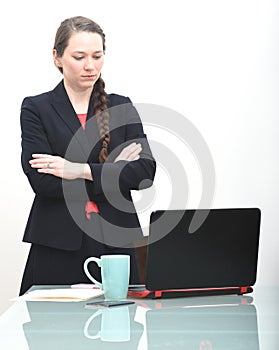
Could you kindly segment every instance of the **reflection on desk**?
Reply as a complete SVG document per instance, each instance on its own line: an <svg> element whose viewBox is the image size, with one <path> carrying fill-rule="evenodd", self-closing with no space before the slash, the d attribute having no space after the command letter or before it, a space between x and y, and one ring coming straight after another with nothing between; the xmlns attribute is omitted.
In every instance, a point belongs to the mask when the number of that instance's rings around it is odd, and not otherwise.
<svg viewBox="0 0 279 350"><path fill-rule="evenodd" d="M238 349L253 350L275 350L274 344L278 344L278 330L275 325L273 330L265 325L265 319L273 316L273 322L278 322L278 314L272 309L262 308L262 302L271 301L262 294L256 304L251 296L232 296L183 298L160 300L136 300L136 304L111 308L95 309L88 309L84 307L86 302L70 303L48 302L23 302L18 301L0 317L0 349L28 349L32 350L57 349L136 349L140 350L153 349L165 349L234 350ZM263 331L259 331L259 320L258 309L263 310L261 326Z"/></svg>
<svg viewBox="0 0 279 350"><path fill-rule="evenodd" d="M219 349L234 350L232 349L258 350L259 346L256 307L250 303L254 300L250 297L230 296L224 296L222 297L212 297L192 298L182 305L171 303L157 303L155 310L148 311L146 315L146 322L147 334L149 349L156 345L160 349L165 349L169 348L178 349L188 349L211 350Z"/></svg>
<svg viewBox="0 0 279 350"><path fill-rule="evenodd" d="M24 333L30 350L47 349L92 349L92 346L101 349L137 349L138 343L143 331L143 326L134 321L135 308L129 308L128 306L103 309L91 310L83 308L85 303L67 303L35 302L27 302L27 306L30 317L30 322L23 324Z"/></svg>

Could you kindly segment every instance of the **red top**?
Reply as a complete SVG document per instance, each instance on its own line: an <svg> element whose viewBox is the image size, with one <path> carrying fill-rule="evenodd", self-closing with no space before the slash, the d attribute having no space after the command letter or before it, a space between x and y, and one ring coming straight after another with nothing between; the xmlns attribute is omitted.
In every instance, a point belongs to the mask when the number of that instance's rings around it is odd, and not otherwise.
<svg viewBox="0 0 279 350"><path fill-rule="evenodd" d="M83 128L84 129L85 129L87 114L88 113L83 113L85 114L77 114L79 120Z"/></svg>

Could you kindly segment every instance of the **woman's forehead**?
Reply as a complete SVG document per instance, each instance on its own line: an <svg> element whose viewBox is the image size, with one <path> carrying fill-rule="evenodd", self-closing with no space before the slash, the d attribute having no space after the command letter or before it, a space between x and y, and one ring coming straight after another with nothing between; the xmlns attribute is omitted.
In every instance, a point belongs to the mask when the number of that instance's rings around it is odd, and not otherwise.
<svg viewBox="0 0 279 350"><path fill-rule="evenodd" d="M69 39L67 49L71 51L86 51L89 49L95 51L102 51L103 49L103 41L101 35L97 33L88 32L84 31L85 32L76 32L71 35Z"/></svg>

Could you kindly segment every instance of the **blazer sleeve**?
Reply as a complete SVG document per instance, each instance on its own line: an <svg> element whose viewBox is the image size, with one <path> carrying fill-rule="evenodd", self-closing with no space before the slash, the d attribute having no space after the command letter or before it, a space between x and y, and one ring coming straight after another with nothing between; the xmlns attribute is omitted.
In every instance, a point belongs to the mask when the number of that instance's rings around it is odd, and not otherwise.
<svg viewBox="0 0 279 350"><path fill-rule="evenodd" d="M142 123L139 115L136 109L133 105L128 97L125 98L125 132L125 141L118 147L116 153L114 150L110 153L108 161L102 164L96 163L89 163L94 181L87 187L93 198L100 195L105 195L110 192L119 192L119 190L125 195L131 190L139 190L147 188L152 185L156 169L156 163L154 159L146 136L144 133ZM132 142L139 142L142 146L142 151L140 155L140 159L135 161L118 161L114 163L113 161L124 147L130 144Z"/></svg>
<svg viewBox="0 0 279 350"><path fill-rule="evenodd" d="M72 180L65 180L49 174L41 174L30 166L29 161L34 153L38 153L55 155L50 142L43 122L41 118L41 112L38 107L38 101L34 102L32 97L26 97L22 102L20 118L21 130L21 144L22 148L21 159L22 168L35 194L49 197L64 198L66 192L69 199L78 200L86 200L87 196L86 188L82 179Z"/></svg>

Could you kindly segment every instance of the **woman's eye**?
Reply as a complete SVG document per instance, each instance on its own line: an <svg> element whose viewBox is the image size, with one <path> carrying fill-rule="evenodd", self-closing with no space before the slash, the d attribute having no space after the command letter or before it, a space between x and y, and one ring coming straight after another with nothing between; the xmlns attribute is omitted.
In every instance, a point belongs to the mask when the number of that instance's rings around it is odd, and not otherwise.
<svg viewBox="0 0 279 350"><path fill-rule="evenodd" d="M83 56L79 56L77 57L73 57L77 60L79 60L83 59Z"/></svg>
<svg viewBox="0 0 279 350"><path fill-rule="evenodd" d="M103 56L101 55L97 55L99 56L94 56L94 59L98 60L99 59Z"/></svg>

